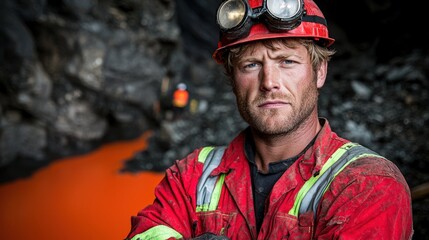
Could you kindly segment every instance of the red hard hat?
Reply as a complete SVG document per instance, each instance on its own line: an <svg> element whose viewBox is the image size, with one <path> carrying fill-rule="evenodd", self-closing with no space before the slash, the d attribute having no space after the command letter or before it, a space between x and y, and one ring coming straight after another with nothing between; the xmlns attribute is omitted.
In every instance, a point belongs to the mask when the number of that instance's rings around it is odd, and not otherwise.
<svg viewBox="0 0 429 240"><path fill-rule="evenodd" d="M218 47L213 54L213 57L217 63L223 63L222 54L222 50L223 50L229 47L248 42L265 39L296 37L313 38L321 42L325 46L329 46L334 43L334 39L329 37L328 29L327 26L316 21L302 21L297 27L291 30L283 32L272 32L262 23L256 23L251 27L249 35L243 38L232 41L222 38L218 41ZM313 0L304 0L304 9L307 15L320 17L324 19L324 15ZM252 9L263 6L263 0L246 0Z"/></svg>

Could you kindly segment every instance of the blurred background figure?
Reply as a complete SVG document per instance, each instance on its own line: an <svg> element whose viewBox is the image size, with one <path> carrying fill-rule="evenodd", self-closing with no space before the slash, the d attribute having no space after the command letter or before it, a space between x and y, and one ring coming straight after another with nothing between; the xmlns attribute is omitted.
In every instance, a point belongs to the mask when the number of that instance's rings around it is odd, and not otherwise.
<svg viewBox="0 0 429 240"><path fill-rule="evenodd" d="M162 101L167 103L166 104L162 106L162 109L164 116L163 120L172 121L172 120L176 120L182 116L185 112L186 111L188 111L189 99L189 92L186 84L182 82L181 82L176 85L171 94L167 95L168 102L167 100Z"/></svg>

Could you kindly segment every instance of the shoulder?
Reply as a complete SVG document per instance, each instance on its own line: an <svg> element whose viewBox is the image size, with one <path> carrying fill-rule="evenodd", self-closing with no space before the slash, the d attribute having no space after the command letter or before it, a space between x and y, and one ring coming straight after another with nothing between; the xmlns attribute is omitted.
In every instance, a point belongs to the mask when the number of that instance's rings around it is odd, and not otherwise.
<svg viewBox="0 0 429 240"><path fill-rule="evenodd" d="M346 189L350 190L355 194L359 193L365 195L381 191L376 194L383 194L388 195L393 193L398 194L403 194L408 197L410 193L409 187L403 175L397 166L387 158L370 156L371 157L363 157L356 160L351 163L337 175L332 183L332 190L334 195L338 194L341 192L347 192Z"/></svg>
<svg viewBox="0 0 429 240"><path fill-rule="evenodd" d="M356 209L362 209L363 204L368 209L368 204L376 206L378 204L384 204L388 203L394 205L409 204L410 200L410 189L404 177L396 165L389 160L381 157L363 157L352 162L346 167L335 177L330 186L325 193L325 200L324 205L332 209L328 210L333 212L336 208L340 208L346 205L349 210Z"/></svg>
<svg viewBox="0 0 429 240"><path fill-rule="evenodd" d="M222 159L222 156L225 150L226 146L207 146L201 147L196 149L185 157L183 159L177 160L174 163L168 170L167 168L167 173L173 174L190 175L196 177L195 175L201 175L204 167L205 163L213 165L213 159L219 162L215 165L219 165L219 163Z"/></svg>
<svg viewBox="0 0 429 240"><path fill-rule="evenodd" d="M227 168L234 162L233 160L239 158L236 156L244 156L244 152L243 148L244 144L244 131L242 131L226 146L208 146L200 147L196 149L185 157L181 159L175 161L171 167L167 169L167 174L182 175L187 175L193 178L198 178L202 173L204 165L205 160L208 155L212 149L219 148L227 148L223 151L219 151L225 156L221 158L221 162L219 166L222 168Z"/></svg>
<svg viewBox="0 0 429 240"><path fill-rule="evenodd" d="M173 164L169 169L168 167L168 171L177 172L186 172L194 169L199 165L203 165L199 162L198 161L198 157L201 152L204 148L205 147L201 147L196 149L195 149L190 153L184 157L185 158L175 160Z"/></svg>
<svg viewBox="0 0 429 240"><path fill-rule="evenodd" d="M352 175L356 177L363 178L373 177L374 178L386 178L391 179L400 183L406 185L406 182L401 172L397 166L391 161L385 158L380 156L381 157L363 157L351 163L348 168L344 169L344 173L348 175Z"/></svg>
<svg viewBox="0 0 429 240"><path fill-rule="evenodd" d="M378 157L365 157L356 160L343 169L335 178L323 197L319 211L319 215L320 234L325 234L329 235L335 232L338 234L355 234L356 236L385 236L379 239L401 239L397 237L388 237L398 233L393 230L399 228L399 234L411 233L412 223L412 215L410 191L408 186L401 172L394 163L384 158Z"/></svg>
<svg viewBox="0 0 429 240"><path fill-rule="evenodd" d="M185 192L190 196L195 196L196 186L198 181L202 174L203 168L203 163L198 161L198 157L203 147L196 149L183 158L175 160L173 164L165 171L165 175L162 182L161 181L161 186L169 186L165 188L177 189L181 189Z"/></svg>

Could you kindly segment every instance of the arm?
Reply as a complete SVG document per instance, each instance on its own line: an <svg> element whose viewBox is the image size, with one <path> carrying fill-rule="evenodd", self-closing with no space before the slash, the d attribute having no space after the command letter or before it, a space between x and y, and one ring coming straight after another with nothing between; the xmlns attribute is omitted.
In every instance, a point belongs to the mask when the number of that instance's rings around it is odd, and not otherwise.
<svg viewBox="0 0 429 240"><path fill-rule="evenodd" d="M316 239L378 239L382 240L411 239L412 233L412 216L410 192L405 180L397 167L392 163L388 161L379 159L363 159L338 175L325 195L320 212L320 218L316 228L315 235Z"/></svg>
<svg viewBox="0 0 429 240"><path fill-rule="evenodd" d="M135 216L132 217L132 228L126 239L133 239L139 237L142 239L167 239L171 238L175 239L186 238L190 238L192 234L192 224L195 214L195 190L198 179L197 175L201 173L202 165L197 162L195 156L199 156L197 150L186 158L177 162L173 166L168 169L165 176L155 190L155 199L153 203L142 210Z"/></svg>

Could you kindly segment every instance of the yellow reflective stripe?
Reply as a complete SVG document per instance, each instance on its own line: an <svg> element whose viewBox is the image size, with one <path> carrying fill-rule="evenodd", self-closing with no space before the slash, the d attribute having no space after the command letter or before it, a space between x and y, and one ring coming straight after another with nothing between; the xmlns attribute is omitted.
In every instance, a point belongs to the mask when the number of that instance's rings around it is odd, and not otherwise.
<svg viewBox="0 0 429 240"><path fill-rule="evenodd" d="M306 181L300 190L297 195L293 206L288 213L294 216L298 216L299 210L302 200L306 194L314 184L325 171L330 167L348 150L353 147L357 145L359 145L355 143L350 142L346 144L345 144L335 151L328 160L322 167L321 171L320 172L317 176L313 176ZM339 172L338 172L334 175L336 176ZM353 159L354 160L357 158ZM341 170L343 169L342 167Z"/></svg>
<svg viewBox="0 0 429 240"><path fill-rule="evenodd" d="M164 240L172 237L176 239L182 239L183 237L182 235L173 229L167 226L163 225L159 225L151 228L142 233L136 235L130 240Z"/></svg>
<svg viewBox="0 0 429 240"><path fill-rule="evenodd" d="M221 193L221 192L225 177L225 174L221 174L219 177L214 190L212 194L211 200L209 206L208 211L211 211L216 210L216 209L218 205Z"/></svg>
<svg viewBox="0 0 429 240"><path fill-rule="evenodd" d="M214 148L215 147L204 147L200 152L198 158L198 162L204 163L208 155Z"/></svg>
<svg viewBox="0 0 429 240"><path fill-rule="evenodd" d="M341 158L341 156L351 148L358 145L358 144L350 142L345 144L335 151L334 153L322 167L322 168L319 175L318 176L322 175L326 170L332 166L335 162Z"/></svg>
<svg viewBox="0 0 429 240"><path fill-rule="evenodd" d="M203 212L208 211L208 204L204 204L202 205L198 205L196 208L196 212Z"/></svg>

